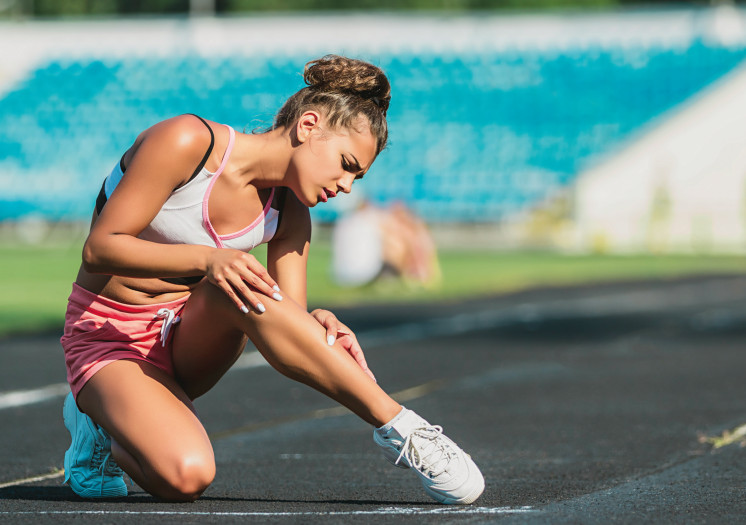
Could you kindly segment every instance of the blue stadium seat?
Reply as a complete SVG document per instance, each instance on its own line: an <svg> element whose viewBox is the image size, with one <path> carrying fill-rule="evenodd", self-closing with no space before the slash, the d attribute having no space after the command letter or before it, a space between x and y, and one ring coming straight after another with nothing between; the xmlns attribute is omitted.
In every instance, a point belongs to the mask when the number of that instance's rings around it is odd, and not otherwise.
<svg viewBox="0 0 746 525"><path fill-rule="evenodd" d="M578 172L600 154L612 151L645 125L730 71L746 58L746 48L716 48L696 40L686 49L645 48L585 49L530 51L511 50L442 55L412 53L369 57L388 72L394 91L389 115L390 144L360 185L376 203L402 199L430 221L469 221L498 220L546 197L557 187L572 184ZM51 219L86 220L102 179L141 130L169 116L191 112L245 131L268 128L283 101L303 84L299 73L306 58L282 55L261 57L228 56L210 57L190 55L167 57L54 60L41 65L0 99L0 220L37 212ZM336 218L335 208L319 206L312 211L315 220L330 221ZM46 188L54 188L54 196L39 198Z"/></svg>

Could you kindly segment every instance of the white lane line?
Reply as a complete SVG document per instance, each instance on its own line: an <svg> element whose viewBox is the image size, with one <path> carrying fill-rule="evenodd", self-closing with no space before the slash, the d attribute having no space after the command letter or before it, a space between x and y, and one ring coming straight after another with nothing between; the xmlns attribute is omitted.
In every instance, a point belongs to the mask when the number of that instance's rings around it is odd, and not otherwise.
<svg viewBox="0 0 746 525"><path fill-rule="evenodd" d="M0 394L0 410L9 408L13 408L42 402L67 395L70 389L67 383L58 383L35 389L10 391Z"/></svg>
<svg viewBox="0 0 746 525"><path fill-rule="evenodd" d="M59 470L48 474L36 476L0 484L0 489L9 487L19 485L41 481L58 478L64 476L64 470Z"/></svg>
<svg viewBox="0 0 746 525"><path fill-rule="evenodd" d="M132 515L143 516L218 516L241 517L281 517L304 516L346 516L369 515L418 515L422 514L453 515L487 515L528 513L536 511L531 506L511 507L466 507L443 506L433 508L411 507L384 507L372 510L326 511L299 511L277 512L265 511L222 512L180 511L136 511L114 510L83 510L61 511L50 510L28 511L0 511L0 515L103 515L110 516L115 515L128 516Z"/></svg>

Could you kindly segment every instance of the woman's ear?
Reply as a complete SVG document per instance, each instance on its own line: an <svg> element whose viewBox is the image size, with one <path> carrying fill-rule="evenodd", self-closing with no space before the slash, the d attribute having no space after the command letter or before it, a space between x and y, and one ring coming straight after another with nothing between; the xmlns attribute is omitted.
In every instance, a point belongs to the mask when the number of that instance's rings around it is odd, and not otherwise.
<svg viewBox="0 0 746 525"><path fill-rule="evenodd" d="M303 113L298 120L296 127L297 140L302 143L307 141L314 130L319 128L318 127L321 117L317 111L310 110Z"/></svg>

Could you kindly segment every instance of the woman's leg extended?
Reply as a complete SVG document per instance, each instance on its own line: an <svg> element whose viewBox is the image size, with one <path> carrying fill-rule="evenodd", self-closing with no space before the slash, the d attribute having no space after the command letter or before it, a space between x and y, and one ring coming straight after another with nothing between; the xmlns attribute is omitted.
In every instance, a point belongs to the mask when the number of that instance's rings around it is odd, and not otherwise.
<svg viewBox="0 0 746 525"><path fill-rule="evenodd" d="M78 407L109 433L112 439L112 454L116 462L139 486L158 498L175 501L191 501L197 498L214 479L215 465L213 451L205 430L193 411L191 401L173 378L151 364L136 360L120 360L105 366L88 381L77 397Z"/></svg>
<svg viewBox="0 0 746 525"><path fill-rule="evenodd" d="M267 312L242 314L220 289L205 280L192 294L181 316L182 320L175 332L173 343L173 355L176 375L185 392L193 398L209 390L235 360L243 347L242 335L246 334L269 363L283 375L308 385L344 405L368 423L378 426L385 424L401 411L401 406L392 399L360 368L352 357L337 343L332 346L327 345L325 329L304 309L288 297L279 302L269 298L263 302ZM222 360L222 366L207 367L206 363L215 363L216 356Z"/></svg>

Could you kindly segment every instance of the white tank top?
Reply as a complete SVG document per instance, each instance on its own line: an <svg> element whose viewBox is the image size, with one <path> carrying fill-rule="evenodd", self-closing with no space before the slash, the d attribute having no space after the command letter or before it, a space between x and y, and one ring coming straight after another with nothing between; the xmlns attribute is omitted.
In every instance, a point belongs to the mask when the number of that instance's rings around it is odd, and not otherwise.
<svg viewBox="0 0 746 525"><path fill-rule="evenodd" d="M208 202L212 188L228 162L235 140L235 131L229 126L230 139L221 163L217 171L213 173L203 167L194 178L172 192L152 222L137 236L141 239L164 244L196 244L249 251L258 245L270 241L277 231L279 211L271 206L276 193L274 187L261 214L250 224L238 231L224 235L218 235L209 220ZM105 194L108 199L124 175L120 164L118 162L104 183Z"/></svg>

